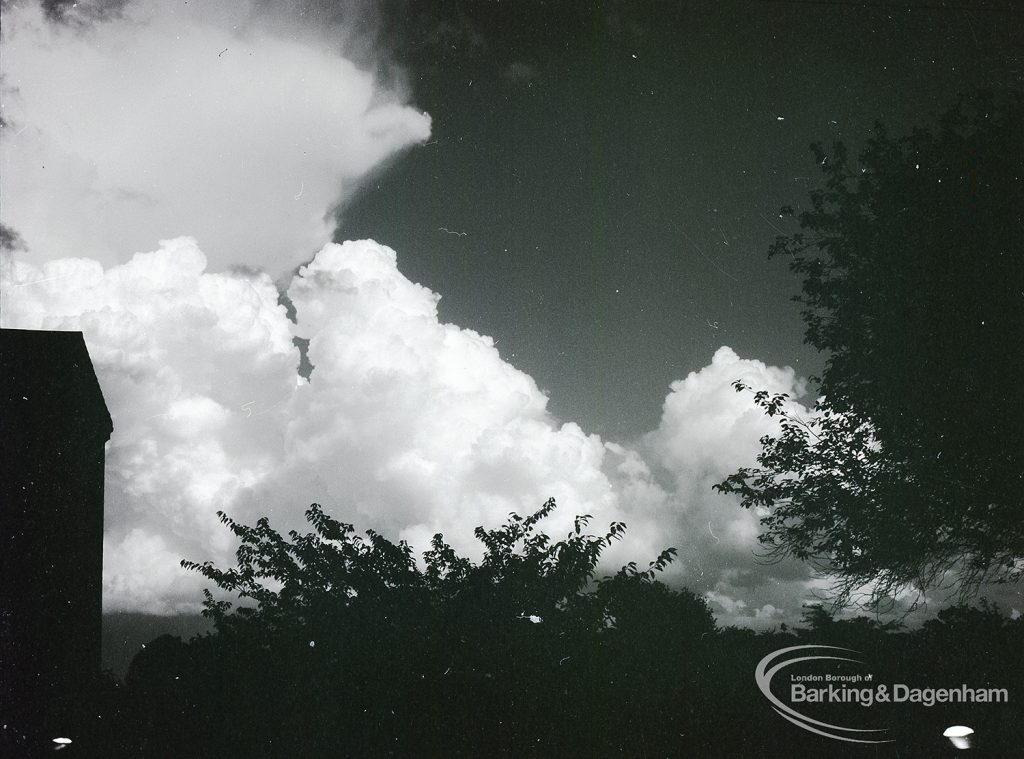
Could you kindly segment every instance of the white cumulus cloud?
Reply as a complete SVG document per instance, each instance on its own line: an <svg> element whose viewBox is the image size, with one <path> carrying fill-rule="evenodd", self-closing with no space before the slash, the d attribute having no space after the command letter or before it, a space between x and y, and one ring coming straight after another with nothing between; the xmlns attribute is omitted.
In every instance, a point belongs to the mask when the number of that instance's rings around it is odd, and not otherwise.
<svg viewBox="0 0 1024 759"><path fill-rule="evenodd" d="M108 449L104 587L106 608L169 612L195 604L200 580L176 568L180 557L230 562L233 540L214 514L219 508L246 522L267 514L280 529L302 526L302 513L312 500L321 502L340 518L408 540L421 551L432 534L441 531L461 550L474 550L473 527L499 524L509 512L528 513L554 495L562 506L545 527L558 534L569 529L576 514L593 513L597 529L620 517L637 523L635 551L659 551L657 530L647 514L665 498L636 452L553 418L534 380L501 359L490 338L437 320L437 295L400 275L394 251L370 241L326 245L294 279L288 291L297 311L297 324L289 321L268 274L208 273L204 256L192 238L177 238L109 269L87 259L60 259L40 266L7 260L4 275L4 327L83 331L115 426ZM308 383L300 377L292 335L307 336L314 370Z"/></svg>
<svg viewBox="0 0 1024 759"><path fill-rule="evenodd" d="M761 436L777 432L777 425L752 403L749 393L736 393L731 383L742 379L747 386L800 398L807 388L792 369L769 366L760 361L740 358L732 349L723 346L715 353L710 364L671 384L658 428L644 437L641 449L655 468L668 478L672 516L665 520L668 540L679 548L680 562L675 569L676 577L693 589L706 593L721 623L766 627L785 615L798 618L802 604L815 600L820 587L812 581L808 567L792 559L767 565L758 543L760 514L740 508L737 498L713 492L712 487L740 467L755 465ZM794 401L790 412L805 415L810 411Z"/></svg>
<svg viewBox="0 0 1024 759"><path fill-rule="evenodd" d="M461 551L479 552L472 528L499 525L509 512L530 513L553 495L561 507L543 527L556 537L568 531L576 514L593 514L592 530L603 530L612 520L627 522L627 540L608 551L607 570L633 559L642 564L670 545L680 552L667 577L708 595L721 620L759 626L796 614L817 588L804 565L791 561L765 568L756 558L759 515L740 509L735 498L714 493L711 486L739 466L754 463L760 437L773 425L731 381L799 396L804 387L793 371L742 358L723 346L706 367L671 385L659 427L631 446L587 433L576 424L555 419L534 380L502 359L490 338L438 320L438 295L401 275L395 251L371 241L328 244L292 280L288 289L296 320L289 319L268 274L211 273L195 239L178 238L108 269L89 259L60 259L37 266L7 258L3 275L4 327L83 331L115 424L107 456L105 603L108 609L166 612L194 607L201 581L177 568L179 558L232 562L233 538L214 516L218 508L249 524L265 514L281 530L304 527L302 512L314 501L362 529L372 527L423 550L434 533L441 532ZM313 371L308 381L299 375L294 336L306 338Z"/></svg>
<svg viewBox="0 0 1024 759"><path fill-rule="evenodd" d="M237 501L241 493L263 479L279 463L282 437L280 421L248 411L268 407L294 392L297 352L291 341L290 325L270 277L206 273L206 259L190 237L166 241L157 252L136 255L130 262L104 270L99 263L85 259L60 259L37 266L7 260L3 274L4 327L83 331L115 427L107 452L106 574L106 604L146 610L168 610L175 599L167 591L181 580L173 563L153 573L154 555L168 558L228 547L227 536L210 529L211 514Z"/></svg>
<svg viewBox="0 0 1024 759"><path fill-rule="evenodd" d="M127 261L134 252L149 250L155 241L186 233L199 239L214 271L242 262L280 273L307 259L331 237L331 210L348 199L368 173L399 150L429 137L430 117L405 103L403 93L390 89L325 42L323 34L306 34L246 0L214 3L178 3L142 0L128 4L123 14L88 25L50 23L34 4L5 7L3 24L2 101L5 126L0 144L0 218L20 235L28 249L20 257L35 263L69 255L85 256L107 265Z"/></svg>

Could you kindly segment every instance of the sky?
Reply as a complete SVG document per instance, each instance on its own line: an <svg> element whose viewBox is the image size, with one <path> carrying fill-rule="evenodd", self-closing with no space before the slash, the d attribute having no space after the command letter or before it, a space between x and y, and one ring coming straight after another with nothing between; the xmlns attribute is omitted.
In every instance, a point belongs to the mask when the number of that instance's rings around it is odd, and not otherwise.
<svg viewBox="0 0 1024 759"><path fill-rule="evenodd" d="M773 428L731 382L792 394L794 413L806 413L822 358L804 344L793 274L766 253L774 237L794 230L778 209L804 206L820 175L808 145L841 139L856 151L879 120L898 133L928 122L973 86L1022 84L1024 22L999 4L805 2L516 4L235 0L216 4L163 0L31 3L3 2L0 210L5 250L0 265L0 318L4 327L83 330L115 426L107 451L104 605L106 612L195 612L202 581L179 568L180 558L230 563L233 545L215 510L249 523L266 514L279 529L300 528L304 509L316 500L338 517L424 549L436 531L462 551L476 552L472 529L534 510L553 495L561 506L545 527L558 536L580 512L594 515L594 529L625 520L628 538L609 551L607 567L651 560L668 545L680 551L666 578L706 595L721 623L766 627L792 621L828 583L794 560L766 566L757 556L758 517L710 487L756 457L759 438Z"/></svg>

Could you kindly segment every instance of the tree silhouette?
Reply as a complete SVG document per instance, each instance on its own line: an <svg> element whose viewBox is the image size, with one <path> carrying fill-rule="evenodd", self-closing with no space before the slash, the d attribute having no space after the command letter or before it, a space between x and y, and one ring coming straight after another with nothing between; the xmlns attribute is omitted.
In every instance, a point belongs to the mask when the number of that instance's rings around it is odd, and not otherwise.
<svg viewBox="0 0 1024 759"><path fill-rule="evenodd" d="M792 554L838 576L837 599L844 603L858 587L871 583L870 603L888 600L898 589L951 584L966 599L984 582L1020 579L1024 555L1024 409L1018 384L1024 373L1024 139L1024 108L1020 94L974 93L944 115L935 130L915 129L908 137L892 138L880 124L855 166L840 143L829 152L813 147L825 177L825 188L811 194L811 208L799 215L801 232L776 239L769 255L788 257L791 270L804 278L801 295L807 342L828 355L811 418L793 417L785 397L755 392L755 403L781 423L779 435L764 437L757 467L741 469L715 487L741 496L744 507L767 507L762 540L774 554Z"/></svg>
<svg viewBox="0 0 1024 759"><path fill-rule="evenodd" d="M542 755L607 754L603 747L624 743L636 729L654 736L675 729L684 714L670 714L683 696L680 675L699 670L694 654L716 627L705 600L687 591L670 589L655 578L673 560L675 549L666 549L643 571L631 563L607 578L596 575L602 551L624 534L625 524L613 522L603 535L588 534L589 516L576 517L573 530L557 542L539 530L537 525L556 508L552 499L531 516L510 515L502 527L474 531L484 550L479 562L461 556L437 534L419 565L408 543L393 543L371 529L363 537L315 504L305 512L312 532L280 534L264 518L247 527L220 513L221 521L239 538L236 567L220 568L209 562L181 562L211 580L219 592L205 591L204 614L214 622L216 633L186 645L165 641L137 657L131 679L139 698L164 717L148 728L149 740L166 741L193 755L261 755L286 736L303 752L459 756ZM652 673L671 667L677 676L657 686ZM225 734L224 725L251 725L251 729ZM600 725L591 725L594 711L603 715Z"/></svg>
<svg viewBox="0 0 1024 759"><path fill-rule="evenodd" d="M564 540L551 540L539 527L556 506L552 500L527 518L512 514L498 529L476 529L484 551L478 561L462 557L438 535L418 563L408 545L390 542L372 530L362 536L315 505L306 513L313 531L280 535L264 519L249 527L221 517L240 540L234 568L184 561L214 582L218 592L207 594L205 608L216 630L188 641L161 635L134 658L124 687L110 689L98 710L94 734L76 736L75 747L92 755L115 757L460 756L572 757L671 756L865 756L864 746L838 743L799 728L779 717L752 681L757 662L781 648L802 644L839 645L858 652L882 682L1010 687L1024 676L1020 654L1024 619L1010 620L994 606L949 608L916 632L864 617L840 620L821 607L807 608L804 627L763 631L717 628L703 599L686 590L669 588L657 579L675 553L668 549L643 570L631 562L612 575L597 577L602 551L626 529L616 522L602 535L587 534L588 517L580 517ZM1024 739L1019 698L1005 703L908 710L891 703L863 715L889 730L896 743L870 752L878 757L937 756L947 747L941 731L958 722L974 727L990 757L1012 755Z"/></svg>

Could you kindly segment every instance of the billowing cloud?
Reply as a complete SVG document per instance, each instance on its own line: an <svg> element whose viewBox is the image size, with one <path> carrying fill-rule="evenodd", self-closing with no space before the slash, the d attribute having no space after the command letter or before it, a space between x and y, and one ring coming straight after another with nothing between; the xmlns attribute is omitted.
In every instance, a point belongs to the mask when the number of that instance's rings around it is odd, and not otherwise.
<svg viewBox="0 0 1024 759"><path fill-rule="evenodd" d="M636 453L551 417L535 381L502 360L490 338L438 321L436 294L405 279L398 271L395 251L368 241L326 246L294 279L288 292L297 312L297 325L288 319L268 274L208 273L205 257L191 238L177 238L110 269L88 259L57 259L39 267L7 258L3 281L4 327L83 330L115 425L107 456L105 607L166 613L195 603L199 583L175 567L180 557L230 561L232 538L215 517L218 508L248 522L266 514L281 528L299 527L307 504L319 500L340 517L422 546L439 530L465 551L474 548L473 527L499 524L510 511L529 512L554 495L563 506L547 527L557 533L568 529L574 514L589 512L602 526L628 512L657 489ZM307 336L314 369L309 382L299 376L293 335Z"/></svg>
<svg viewBox="0 0 1024 759"><path fill-rule="evenodd" d="M158 252L136 255L129 263L106 270L90 259L60 259L38 266L7 260L3 274L4 327L83 331L115 426L107 454L106 574L104 599L109 606L167 611L173 584L181 581L172 561L161 571L152 571L156 556L166 559L227 547L226 536L210 529L210 514L237 501L240 493L262 479L279 460L281 425L247 410L266 408L294 391L297 355L283 307L277 305L277 292L268 275L253 277L205 273L206 260L191 238L166 241Z"/></svg>
<svg viewBox="0 0 1024 759"><path fill-rule="evenodd" d="M646 561L671 544L680 554L668 577L708 596L722 622L766 626L793 619L821 587L797 561L764 567L756 560L758 517L710 487L737 467L754 462L759 439L773 424L730 386L735 379L776 392L803 393L794 371L744 359L723 346L707 366L672 385L659 427L632 445L607 441L554 418L534 380L502 359L490 338L438 320L438 295L402 276L393 250L370 241L328 244L294 277L288 290L296 320L289 319L269 275L244 271L211 273L194 239L180 237L109 269L89 259L60 259L38 266L5 259L4 326L37 329L82 329L115 424L108 452L104 587L106 609L162 612L194 607L201 581L176 567L180 557L231 562L232 537L214 516L219 508L248 523L266 514L280 529L301 528L307 504L320 501L337 517L408 540L420 551L440 531L461 551L480 550L471 534L477 525L498 525L511 510L526 514L554 495L561 507L543 528L557 536L568 530L575 514L592 513L596 530L617 519L628 523L627 541L609 551L608 569L629 560ZM295 335L308 339L313 371L308 381L299 374Z"/></svg>
<svg viewBox="0 0 1024 759"><path fill-rule="evenodd" d="M268 274L211 273L194 239L177 238L110 269L88 259L58 259L39 267L7 259L4 277L5 327L83 330L115 424L107 456L106 608L168 612L194 604L199 584L175 565L180 557L230 561L232 538L214 516L219 508L246 522L267 514L282 528L300 527L305 506L319 500L340 517L424 547L433 533L442 531L460 550L473 551L473 527L499 524L510 511L529 512L554 495L562 506L546 529L561 534L576 514L593 513L595 529L620 519L629 525L628 540L610 553L610 561L643 560L672 544L681 552L670 576L709 596L723 621L765 625L795 614L816 588L802 565L792 562L765 568L756 562L757 515L740 509L734 499L711 492L711 485L739 466L753 463L759 438L772 424L729 384L736 379L777 392L802 393L796 374L719 349L708 366L673 384L658 428L632 447L586 434L576 423L561 423L546 410L547 400L530 377L503 361L490 338L438 320L436 294L400 275L395 252L370 241L325 246L294 278L288 290L297 318L289 321ZM308 382L300 376L293 336L307 337L314 370Z"/></svg>
<svg viewBox="0 0 1024 759"><path fill-rule="evenodd" d="M546 411L547 400L531 378L502 361L490 338L437 321L437 295L400 275L393 250L371 243L350 243L325 248L293 281L288 291L298 313L298 332L309 339L309 357L315 367L309 388L296 405L288 430L296 447L296 458L319 471L325 454L349 462L344 471L324 472L319 481L329 494L350 498L367 517L383 518L386 526L403 530L414 524L432 530L454 523L468 527L538 506L550 494L576 505L591 504L600 509L612 499L610 484L600 471L604 450L599 437L586 435L576 424L558 425ZM355 482L348 469L361 473Z"/></svg>
<svg viewBox="0 0 1024 759"><path fill-rule="evenodd" d="M318 32L321 16L272 12L272 4L235 0L225 3L178 3L142 0L127 4L119 13L89 16L90 23L53 23L36 4L5 7L3 29L3 135L0 141L0 211L4 225L20 235L23 260L38 263L69 255L88 257L107 265L127 261L134 252L149 250L156 241L186 232L199 240L214 272L241 262L280 273L307 259L331 237L333 209L346 200L370 172L398 151L429 136L430 117L404 103L404 95L350 60L368 58L348 18L348 34ZM339 38L353 53L338 49Z"/></svg>
<svg viewBox="0 0 1024 759"><path fill-rule="evenodd" d="M760 514L740 508L737 498L716 493L711 487L742 466L755 465L761 436L778 431L775 423L754 406L748 393L736 393L731 383L742 379L747 386L800 398L806 391L806 383L790 368L771 367L758 360L743 359L727 346L716 351L709 365L671 384L658 428L644 437L640 449L655 469L668 479L671 514L663 519L668 539L679 548L680 561L673 571L677 579L693 589L706 594L721 623L766 627L799 617L802 605L821 596L821 583L812 577L807 566L794 560L768 564L758 543ZM810 411L794 401L790 412L806 416Z"/></svg>

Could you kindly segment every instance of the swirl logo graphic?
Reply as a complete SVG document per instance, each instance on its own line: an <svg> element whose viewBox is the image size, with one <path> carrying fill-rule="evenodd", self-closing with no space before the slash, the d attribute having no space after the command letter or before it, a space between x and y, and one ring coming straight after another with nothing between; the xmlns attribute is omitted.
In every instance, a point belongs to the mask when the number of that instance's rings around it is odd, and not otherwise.
<svg viewBox="0 0 1024 759"><path fill-rule="evenodd" d="M771 691L772 678L786 667L801 662L828 660L853 662L863 664L860 659L835 654L827 655L793 655L797 652L809 653L816 651L828 650L834 652L846 652L860 655L858 651L840 647L820 645L801 645L779 649L764 657L758 664L755 671L755 679L759 689L778 714L792 723L808 731L825 737L848 742L869 744L890 743L894 740L866 734L885 732L885 728L870 729L845 727L817 720L802 714L778 699Z"/></svg>

